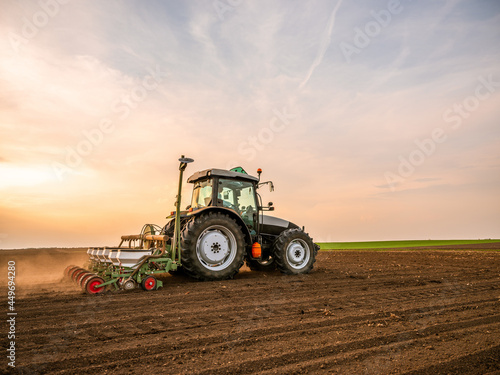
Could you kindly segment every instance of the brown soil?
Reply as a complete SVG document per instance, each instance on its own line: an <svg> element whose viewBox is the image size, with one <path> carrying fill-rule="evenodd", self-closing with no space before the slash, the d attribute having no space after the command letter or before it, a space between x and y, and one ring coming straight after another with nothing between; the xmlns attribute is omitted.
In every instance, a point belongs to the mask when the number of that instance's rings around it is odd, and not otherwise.
<svg viewBox="0 0 500 375"><path fill-rule="evenodd" d="M164 276L165 287L156 291L109 292L98 296L86 296L71 283L55 283L51 278L59 278L65 265L84 261L83 251L46 250L42 251L0 252L1 274L6 275L6 261L16 259L17 282L16 371L21 373L92 374L98 373L233 374L329 374L333 373L352 374L486 374L500 372L500 251L438 251L428 250L410 252L326 251L319 254L314 272L308 275L284 276L277 272L264 274L243 269L234 279L221 282L196 282L180 276ZM1 305L7 307L5 282L1 280ZM3 318L1 341L5 354L7 326ZM4 354L1 369L8 371Z"/></svg>

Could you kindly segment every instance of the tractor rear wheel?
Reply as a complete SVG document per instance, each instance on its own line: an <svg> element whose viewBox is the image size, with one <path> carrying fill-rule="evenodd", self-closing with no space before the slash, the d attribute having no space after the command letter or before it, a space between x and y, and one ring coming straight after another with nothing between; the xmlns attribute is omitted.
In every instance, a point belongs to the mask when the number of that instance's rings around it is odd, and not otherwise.
<svg viewBox="0 0 500 375"><path fill-rule="evenodd" d="M179 267L175 270L172 270L168 271L170 275L175 276L185 276L184 268L183 267Z"/></svg>
<svg viewBox="0 0 500 375"><path fill-rule="evenodd" d="M285 230L279 235L274 244L274 251L276 266L282 273L289 274L299 274L308 273L312 270L317 252L317 248L308 234L297 228Z"/></svg>
<svg viewBox="0 0 500 375"><path fill-rule="evenodd" d="M193 217L186 225L181 235L181 252L183 269L186 274L196 279L203 280L220 280L232 278L239 270L243 264L245 251L245 243L242 231L239 225L227 215L216 212Z"/></svg>

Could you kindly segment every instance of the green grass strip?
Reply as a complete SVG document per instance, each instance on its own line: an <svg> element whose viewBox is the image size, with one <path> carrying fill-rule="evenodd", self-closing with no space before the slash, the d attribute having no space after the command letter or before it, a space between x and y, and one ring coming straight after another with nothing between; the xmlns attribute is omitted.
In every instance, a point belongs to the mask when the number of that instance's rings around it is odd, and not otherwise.
<svg viewBox="0 0 500 375"><path fill-rule="evenodd" d="M317 242L320 246L321 250L327 250L371 249L396 248L424 247L450 245L465 245L487 243L500 242L500 239L488 239L486 240L417 240L395 241L379 241L357 242Z"/></svg>

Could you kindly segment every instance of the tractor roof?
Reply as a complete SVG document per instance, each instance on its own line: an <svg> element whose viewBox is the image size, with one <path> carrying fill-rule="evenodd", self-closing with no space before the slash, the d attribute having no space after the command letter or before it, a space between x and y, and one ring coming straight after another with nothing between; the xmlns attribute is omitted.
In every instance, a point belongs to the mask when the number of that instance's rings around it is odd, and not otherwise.
<svg viewBox="0 0 500 375"><path fill-rule="evenodd" d="M229 178L258 182L259 180L257 177L251 176L245 173L231 171L219 169L209 169L205 170L196 172L188 178L187 182L191 183L214 176Z"/></svg>

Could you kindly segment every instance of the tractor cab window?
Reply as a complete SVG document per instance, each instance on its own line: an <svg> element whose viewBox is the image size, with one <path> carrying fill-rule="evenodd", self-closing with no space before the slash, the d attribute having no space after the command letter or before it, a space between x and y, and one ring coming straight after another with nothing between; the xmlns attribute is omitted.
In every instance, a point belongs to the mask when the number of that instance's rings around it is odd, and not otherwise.
<svg viewBox="0 0 500 375"><path fill-rule="evenodd" d="M195 183L193 191L191 207L194 209L206 207L211 204L212 194L212 180L205 180L203 181L199 181Z"/></svg>
<svg viewBox="0 0 500 375"><path fill-rule="evenodd" d="M257 207L255 197L254 184L250 182L225 179L219 179L218 194L218 205L235 210L240 215L247 225L253 226L254 220L254 215L257 211Z"/></svg>

